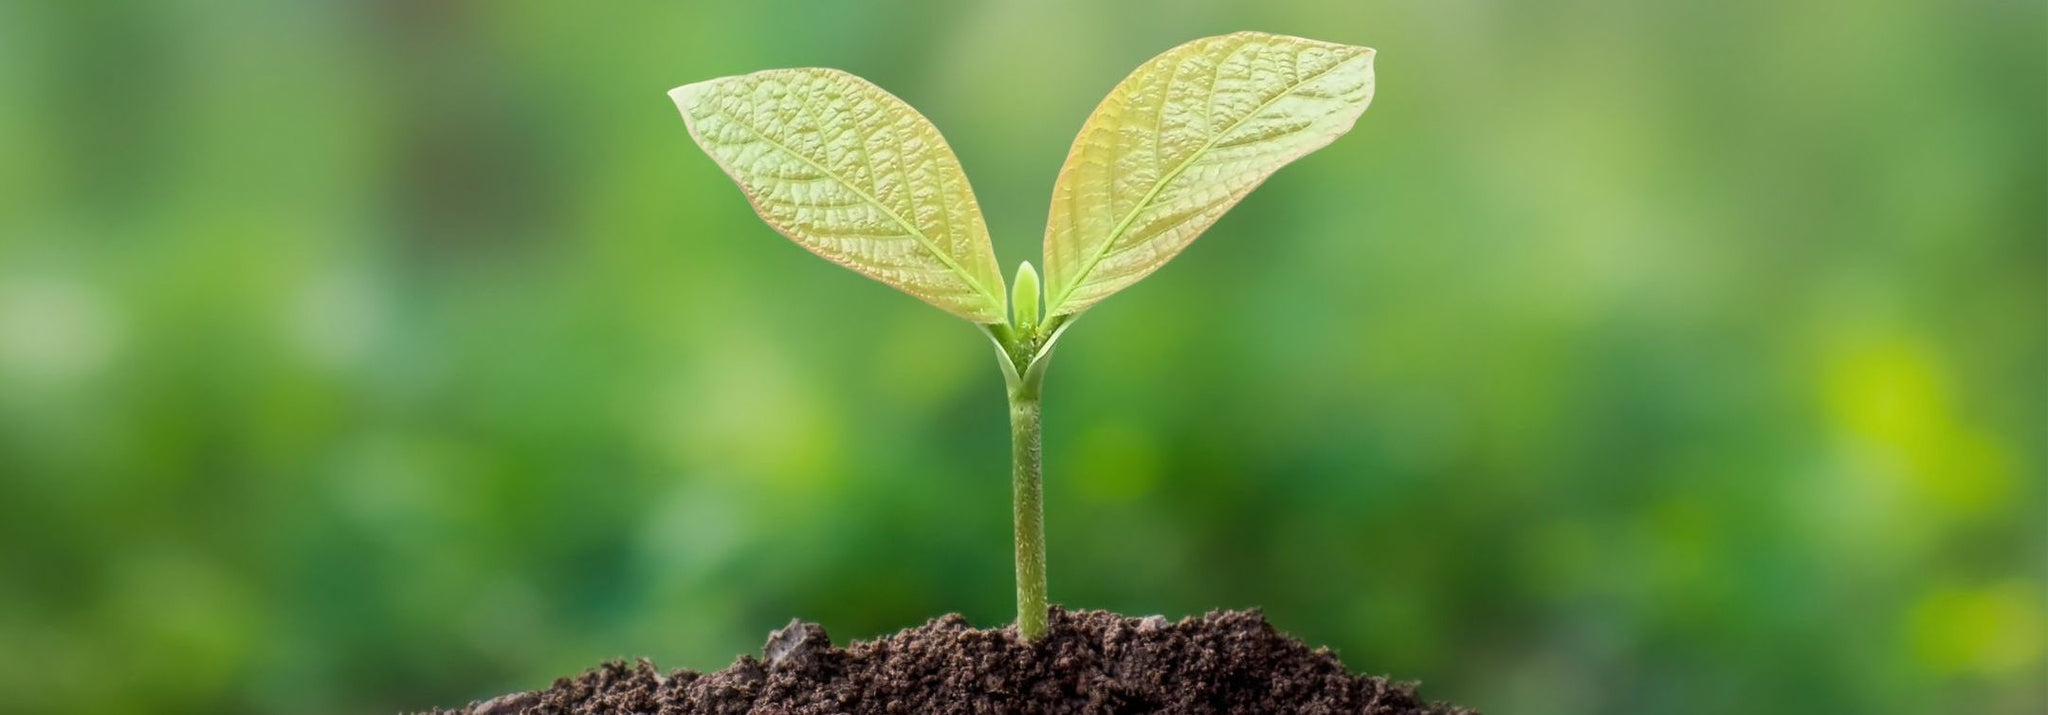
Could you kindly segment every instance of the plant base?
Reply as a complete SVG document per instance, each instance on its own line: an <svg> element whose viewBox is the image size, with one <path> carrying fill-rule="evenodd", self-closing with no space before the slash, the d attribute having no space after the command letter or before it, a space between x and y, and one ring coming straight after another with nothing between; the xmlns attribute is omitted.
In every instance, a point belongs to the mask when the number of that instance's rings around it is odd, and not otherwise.
<svg viewBox="0 0 2048 715"><path fill-rule="evenodd" d="M507 695L446 713L473 715L591 715L788 713L879 714L1012 713L1042 715L1149 713L1237 715L1472 715L1470 710L1419 700L1411 685L1394 684L1380 677L1351 675L1331 652L1311 649L1272 628L1256 612L1217 612L1171 624L1161 617L1129 618L1101 611L1068 612L1054 607L1045 639L1027 643L1010 627L980 631L955 614L882 638L837 649L818 625L796 622L770 636L761 658L743 656L729 668L708 675L685 670L663 674L647 661L610 663L542 691Z"/></svg>

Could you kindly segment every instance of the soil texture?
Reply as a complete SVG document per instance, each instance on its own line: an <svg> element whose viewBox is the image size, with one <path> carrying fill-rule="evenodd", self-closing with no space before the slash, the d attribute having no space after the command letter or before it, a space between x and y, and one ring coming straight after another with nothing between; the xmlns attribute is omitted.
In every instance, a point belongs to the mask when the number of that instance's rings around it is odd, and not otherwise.
<svg viewBox="0 0 2048 715"><path fill-rule="evenodd" d="M612 662L539 691L510 694L435 715L1211 715L1475 715L1471 710L1420 700L1411 684L1395 684L1377 676L1353 676L1328 649L1313 650L1270 626L1258 612L1217 612L1172 623L1161 617L1129 618L1102 611L1069 612L1054 608L1047 637L1036 643L1023 642L1012 627L976 630L955 614L882 638L834 648L821 626L795 621L770 636L760 658L745 655L724 670L706 675L684 669L664 674L647 661Z"/></svg>

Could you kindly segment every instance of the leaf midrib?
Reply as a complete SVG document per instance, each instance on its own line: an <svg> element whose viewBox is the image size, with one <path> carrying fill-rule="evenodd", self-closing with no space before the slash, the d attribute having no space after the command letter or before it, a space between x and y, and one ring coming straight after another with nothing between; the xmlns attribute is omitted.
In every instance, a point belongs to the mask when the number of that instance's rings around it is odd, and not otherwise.
<svg viewBox="0 0 2048 715"><path fill-rule="evenodd" d="M965 270L934 242L919 229L904 219L877 198L831 169L819 163L768 135L720 107L712 106L712 111L745 130L756 138L795 158L846 188L876 208L911 235L923 247L949 270L966 281L975 293L997 305L1002 304L983 283Z"/></svg>
<svg viewBox="0 0 2048 715"><path fill-rule="evenodd" d="M1059 300L1052 302L1054 314L1064 308L1073 294L1087 279L1129 228L1139 214L1144 211L1163 189L1193 165L1197 159L1213 148L1221 139L1299 88L1327 76L1356 58L1350 57L1339 61L1326 69L1290 85L1229 126L1213 135L1203 146L1192 153L1168 174L1162 177L1118 224L1081 271L1062 289ZM1210 95L1213 100L1213 86Z"/></svg>

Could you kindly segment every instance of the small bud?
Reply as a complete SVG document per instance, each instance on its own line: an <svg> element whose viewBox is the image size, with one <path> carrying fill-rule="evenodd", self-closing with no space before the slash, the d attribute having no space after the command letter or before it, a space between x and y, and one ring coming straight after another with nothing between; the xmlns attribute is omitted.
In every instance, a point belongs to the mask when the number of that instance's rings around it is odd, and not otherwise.
<svg viewBox="0 0 2048 715"><path fill-rule="evenodd" d="M1013 312L1012 323L1019 331L1029 331L1035 328L1040 320L1040 283L1038 274L1027 260L1020 265L1013 283L1013 293L1011 303Z"/></svg>

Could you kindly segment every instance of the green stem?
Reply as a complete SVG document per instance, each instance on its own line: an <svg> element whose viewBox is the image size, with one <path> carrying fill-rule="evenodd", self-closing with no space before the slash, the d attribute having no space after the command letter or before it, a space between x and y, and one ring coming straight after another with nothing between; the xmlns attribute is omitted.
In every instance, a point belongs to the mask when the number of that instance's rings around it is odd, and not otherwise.
<svg viewBox="0 0 2048 715"><path fill-rule="evenodd" d="M1013 439L1013 495L1019 632L1026 641L1039 640L1047 630L1048 609L1045 567L1042 495L1041 404L1036 385L1034 381L1010 393L1010 410Z"/></svg>
<svg viewBox="0 0 2048 715"><path fill-rule="evenodd" d="M1045 635L1049 618L1044 548L1041 431L1041 388L1052 347L1072 320L1072 316L1056 316L1033 328L1021 330L1011 325L994 324L982 326L995 345L1006 382L1010 408L1013 442L1013 498L1019 634L1027 641L1036 641Z"/></svg>

